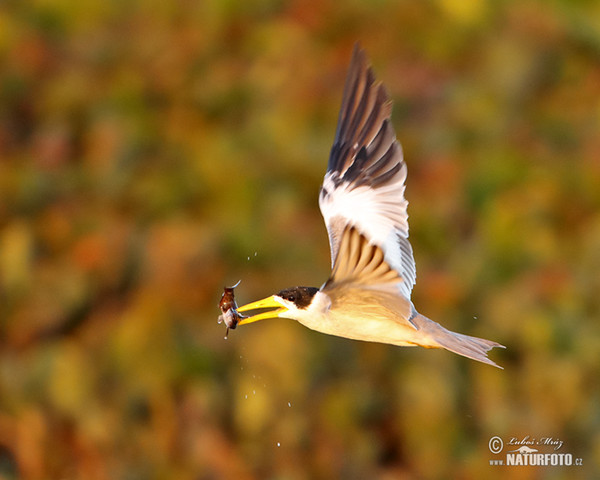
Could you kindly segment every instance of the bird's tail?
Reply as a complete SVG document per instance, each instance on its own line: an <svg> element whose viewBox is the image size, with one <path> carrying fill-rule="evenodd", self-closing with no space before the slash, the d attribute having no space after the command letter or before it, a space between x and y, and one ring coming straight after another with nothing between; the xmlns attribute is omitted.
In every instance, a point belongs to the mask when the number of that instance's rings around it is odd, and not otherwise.
<svg viewBox="0 0 600 480"><path fill-rule="evenodd" d="M424 346L431 347L444 348L457 354L503 369L488 357L486 353L494 347L507 348L504 346L495 342L450 331L421 314L417 314L411 321L427 338L431 342Z"/></svg>

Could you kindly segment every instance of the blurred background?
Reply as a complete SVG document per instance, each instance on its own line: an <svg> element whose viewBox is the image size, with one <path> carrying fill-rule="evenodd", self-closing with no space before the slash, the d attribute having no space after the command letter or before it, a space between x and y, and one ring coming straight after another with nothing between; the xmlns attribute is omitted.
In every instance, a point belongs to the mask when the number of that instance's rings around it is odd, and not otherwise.
<svg viewBox="0 0 600 480"><path fill-rule="evenodd" d="M599 478L600 452L600 3L592 1L300 1L9 1L0 3L0 479L327 479L508 478L534 479ZM216 322L222 287L243 280L236 292L239 304L249 302L294 285L321 286L329 272L329 245L316 200L334 134L345 76L353 45L359 40L394 100L393 120L408 166L407 196L418 279L412 298L420 312L453 330L499 341L508 349L490 352L503 371L441 351L363 343L322 335L285 319L261 322L226 333ZM551 437L564 443L559 451L583 460L578 467L498 467L487 444L494 435L504 440Z"/></svg>

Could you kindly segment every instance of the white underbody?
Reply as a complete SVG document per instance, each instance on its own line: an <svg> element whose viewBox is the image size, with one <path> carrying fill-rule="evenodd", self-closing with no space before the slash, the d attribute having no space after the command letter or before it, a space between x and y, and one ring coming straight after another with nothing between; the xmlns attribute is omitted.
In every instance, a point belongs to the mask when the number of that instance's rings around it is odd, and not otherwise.
<svg viewBox="0 0 600 480"><path fill-rule="evenodd" d="M463 356L498 367L494 362L487 357L487 353L491 348L503 346L495 342L450 331L437 323L422 315L417 313L409 300L396 296L394 302L390 303L387 295L377 294L382 302L364 301L366 296L368 300L372 293L366 290L358 291L349 289L347 294L341 298L333 299L322 291L317 292L307 308L299 309L291 302L275 297L288 310L279 314L280 317L293 319L313 330L328 334L352 339L390 344L400 346L421 346L431 348L443 348Z"/></svg>
<svg viewBox="0 0 600 480"><path fill-rule="evenodd" d="M396 312L383 308L373 308L369 311L365 311L364 306L356 306L357 308L347 305L343 309L337 308L331 308L332 302L328 295L319 291L315 296L311 304L305 309L292 309L280 316L287 318L291 318L313 330L332 335L359 340L386 343L401 346L413 346L417 345L433 347L438 345L424 332L415 328L411 323Z"/></svg>

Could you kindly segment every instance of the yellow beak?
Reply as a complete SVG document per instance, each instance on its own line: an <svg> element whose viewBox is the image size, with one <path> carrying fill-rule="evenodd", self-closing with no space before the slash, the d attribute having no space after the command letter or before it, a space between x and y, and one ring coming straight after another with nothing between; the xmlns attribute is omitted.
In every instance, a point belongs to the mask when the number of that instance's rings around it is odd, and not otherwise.
<svg viewBox="0 0 600 480"><path fill-rule="evenodd" d="M247 304L237 309L238 312L245 312L254 310L271 309L276 309L256 314L243 319L237 325L243 325L270 318L278 318L280 313L288 312L288 309L283 306L276 300L274 295L269 297Z"/></svg>

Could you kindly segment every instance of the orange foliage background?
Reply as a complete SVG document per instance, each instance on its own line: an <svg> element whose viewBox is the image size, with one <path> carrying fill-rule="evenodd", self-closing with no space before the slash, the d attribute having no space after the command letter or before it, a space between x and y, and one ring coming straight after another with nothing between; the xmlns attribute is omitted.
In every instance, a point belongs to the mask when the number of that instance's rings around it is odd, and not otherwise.
<svg viewBox="0 0 600 480"><path fill-rule="evenodd" d="M470 1L178 1L174 2L38 0L0 3L0 479L200 479L593 478L599 474L600 456L600 8L598 2ZM327 278L330 253L316 198L334 133L346 69L354 42L361 42L394 100L393 121L409 167L407 194L418 277L413 299L419 311L451 329L499 341L509 348L490 354L506 370L500 371L445 352L352 342L309 331L291 321L271 321L240 328L224 340L224 328L215 324L222 287L243 280L236 293L241 304L293 285L319 285ZM560 451L584 460L579 467L491 467L490 437L504 438L551 437L565 442Z"/></svg>

